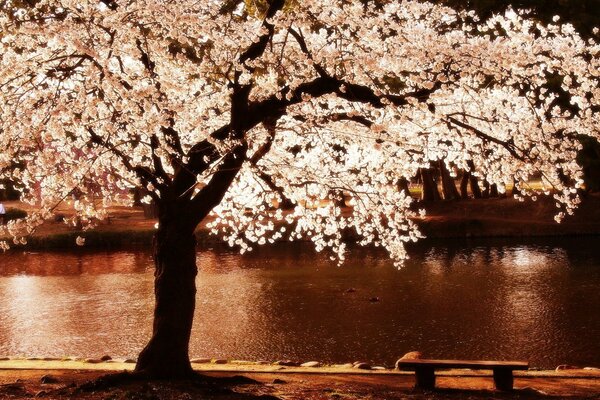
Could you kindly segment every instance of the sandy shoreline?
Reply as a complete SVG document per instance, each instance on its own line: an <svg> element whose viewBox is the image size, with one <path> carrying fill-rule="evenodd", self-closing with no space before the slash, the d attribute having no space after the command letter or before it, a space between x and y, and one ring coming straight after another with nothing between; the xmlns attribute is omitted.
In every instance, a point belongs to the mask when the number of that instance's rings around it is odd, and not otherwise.
<svg viewBox="0 0 600 400"><path fill-rule="evenodd" d="M312 368L308 367L288 367L276 365L257 365L204 363L194 365L194 369L208 376L223 377L243 376L258 381L261 385L242 388L245 393L264 394L287 399L326 399L333 398L356 399L371 398L375 399L468 398L478 399L491 398L597 398L600 394L600 370L531 371L515 372L515 391L509 395L493 391L493 382L490 371L451 370L437 372L438 380L436 394L414 392L414 373L406 371L375 371L327 367ZM53 397L50 390L79 384L108 373L132 370L135 364L119 362L88 363L81 361L5 360L0 362L0 398L25 398L29 396L46 397L39 392L47 391L49 398L81 398L72 394L66 397ZM6 395L9 390L20 390L16 397ZM330 396L335 392L340 396Z"/></svg>
<svg viewBox="0 0 600 400"><path fill-rule="evenodd" d="M315 367L297 366L286 366L275 363L234 360L207 359L200 361L191 360L193 368L198 371L211 372L289 373L306 374L338 374L371 375L414 375L409 371L396 370L392 368L378 369L363 369L353 368L351 363L334 365L322 364ZM0 370L89 370L112 371L130 371L134 369L135 361L118 359L103 361L99 359L86 359L71 357L62 359L49 357L45 358L6 358L0 358ZM566 369L552 370L531 369L526 371L514 371L514 376L529 377L544 377L590 379L600 379L600 368L586 367L570 367ZM491 371L481 370L455 369L438 371L440 375L451 376L492 376Z"/></svg>

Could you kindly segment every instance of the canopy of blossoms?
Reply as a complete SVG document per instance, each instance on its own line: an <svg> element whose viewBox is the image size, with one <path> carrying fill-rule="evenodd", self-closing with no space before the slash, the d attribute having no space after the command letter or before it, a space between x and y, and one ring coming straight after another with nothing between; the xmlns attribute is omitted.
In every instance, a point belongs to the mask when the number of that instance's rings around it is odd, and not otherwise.
<svg viewBox="0 0 600 400"><path fill-rule="evenodd" d="M217 173L232 159L240 160L239 171L222 201L213 210L212 230L245 251L256 244L309 237L318 249L329 248L343 261L345 230L356 231L362 243L383 246L397 262L406 257L404 244L421 236L413 220L419 214L409 208L412 200L396 187L399 179L413 177L419 168L437 160L467 171L472 161L478 175L501 190L515 181L525 195L551 194L556 200L558 220L575 209L583 175L575 160L579 145L576 134L598 136L600 46L595 39L582 39L570 24L543 25L513 9L482 22L473 14L418 1L363 2L358 0L290 1L271 12L242 1L149 0L145 1L43 0L26 7L16 0L5 0L0 15L0 177L18 182L24 200L37 207L24 221L11 221L4 230L18 242L49 218L60 203L71 200L81 219L90 226L106 216L108 206L129 200L128 189L142 187L150 200L161 201L178 170L189 170L196 178L182 193L191 201L221 176ZM542 176L543 190L528 188L527 181L532 175ZM241 86L247 101L242 107L231 99ZM286 199L296 206L286 213L274 206ZM338 200L347 197L352 210L342 212ZM245 118L231 135L239 107ZM206 145L216 151L203 155Z"/></svg>

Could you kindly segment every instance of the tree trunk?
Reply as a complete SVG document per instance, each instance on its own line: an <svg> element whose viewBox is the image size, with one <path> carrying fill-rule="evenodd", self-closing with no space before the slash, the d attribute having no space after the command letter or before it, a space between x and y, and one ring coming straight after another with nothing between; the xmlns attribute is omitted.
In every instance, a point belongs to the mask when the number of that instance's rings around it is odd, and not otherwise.
<svg viewBox="0 0 600 400"><path fill-rule="evenodd" d="M405 195L408 197L410 197L410 193L409 184L408 180L405 178L403 177L398 180L397 185L398 189L400 192L404 191Z"/></svg>
<svg viewBox="0 0 600 400"><path fill-rule="evenodd" d="M482 198L482 194L481 190L479 186L477 177L476 177L471 174L470 175L470 187L473 197L473 198L478 199Z"/></svg>
<svg viewBox="0 0 600 400"><path fill-rule="evenodd" d="M523 195L519 189L517 187L518 180L514 178L513 179L513 186L511 191L511 195L514 196L521 196Z"/></svg>
<svg viewBox="0 0 600 400"><path fill-rule="evenodd" d="M490 187L489 197L495 198L499 197L499 194L498 189L496 184L491 184Z"/></svg>
<svg viewBox="0 0 600 400"><path fill-rule="evenodd" d="M482 195L481 190L479 186L477 177L475 177L473 173L475 170L475 166L472 160L468 160L467 164L470 170L469 173L469 180L471 192L473 196L473 198L477 199L482 198Z"/></svg>
<svg viewBox="0 0 600 400"><path fill-rule="evenodd" d="M197 274L196 259L196 240L192 229L188 225L177 223L174 219L161 218L159 228L155 236L154 250L155 272L155 303L153 333L151 340L141 352L135 369L137 373L154 378L183 378L191 376L192 370L189 358L189 343L195 307L196 288L195 279Z"/></svg>
<svg viewBox="0 0 600 400"><path fill-rule="evenodd" d="M468 185L470 177L470 173L466 171L463 171L463 174L461 180L460 186L460 190L461 198L463 199L467 199L469 198L468 191Z"/></svg>
<svg viewBox="0 0 600 400"><path fill-rule="evenodd" d="M490 190L490 185L488 181L484 181L483 184L482 198L486 199L489 198Z"/></svg>
<svg viewBox="0 0 600 400"><path fill-rule="evenodd" d="M438 190L437 183L433 180L431 169L421 168L420 170L421 174L422 186L422 193L421 200L426 202L433 201L439 201L441 198Z"/></svg>
<svg viewBox="0 0 600 400"><path fill-rule="evenodd" d="M441 176L442 184L443 195L445 200L455 200L461 198L456 188L454 180L450 174L449 170L448 170L444 161L439 159L439 167Z"/></svg>
<svg viewBox="0 0 600 400"><path fill-rule="evenodd" d="M8 180L2 180L4 181L0 181L0 186L4 185L4 189L0 188L0 201L4 201L19 200L20 198L20 193L16 190L15 189L13 183Z"/></svg>

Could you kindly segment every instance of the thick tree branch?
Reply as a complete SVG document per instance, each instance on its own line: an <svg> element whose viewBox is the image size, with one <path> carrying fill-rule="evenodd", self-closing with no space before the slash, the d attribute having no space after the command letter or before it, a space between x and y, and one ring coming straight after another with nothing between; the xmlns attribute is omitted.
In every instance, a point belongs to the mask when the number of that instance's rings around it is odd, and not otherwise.
<svg viewBox="0 0 600 400"><path fill-rule="evenodd" d="M254 60L261 56L264 52L274 33L274 26L268 22L268 19L272 18L276 13L282 9L285 4L285 0L272 0L264 17L263 26L267 29L267 33L262 36L242 53L239 59L239 64L244 64L248 61Z"/></svg>
<svg viewBox="0 0 600 400"><path fill-rule="evenodd" d="M189 192L189 190L197 181L197 176L208 169L219 157L219 152L211 140L224 140L229 134L231 125L227 124L213 132L210 136L210 140L206 139L194 145L188 153L189 161L177 171L173 180L173 196L180 197Z"/></svg>
<svg viewBox="0 0 600 400"><path fill-rule="evenodd" d="M351 83L332 77L319 77L309 82L303 83L293 90L286 87L281 92L262 101L250 104L249 109L250 116L247 129L252 128L266 118L279 118L285 114L287 107L302 102L305 95L316 98L332 93L351 102L367 103L376 108L384 108L387 102L398 107L409 105L409 99L412 98L420 102L426 101L430 95L440 88L442 84L438 81L429 89L424 88L400 95L378 94L371 87Z"/></svg>
<svg viewBox="0 0 600 400"><path fill-rule="evenodd" d="M261 122L266 120L268 116L253 123L249 121L250 115L248 98L252 89L252 85L239 85L238 80L241 72L236 72L231 99L231 117L230 124L224 126L211 134L211 140L224 140L228 138L242 140L247 131ZM220 157L218 150L209 140L205 140L193 146L189 153L190 159L186 166L179 171L174 179L174 195L178 197L183 196L196 182L197 175L203 172ZM259 39L247 48L240 56L238 62L244 64L261 56L265 50L274 33L274 26L268 22L285 4L285 0L273 0L270 4L264 18L263 25L267 30L266 34L261 35ZM237 151L233 152L226 156L221 165L227 165L233 163L227 159ZM215 175L222 175L225 173L220 169ZM245 158L245 154L239 157ZM215 179L214 175L211 182Z"/></svg>
<svg viewBox="0 0 600 400"><path fill-rule="evenodd" d="M319 123L335 122L340 121L349 121L354 122L369 128L373 125L373 121L364 116L360 115L352 115L348 113L344 112L345 113L336 113L324 116L317 121ZM304 117L300 115L294 117L294 119L304 122L308 120Z"/></svg>
<svg viewBox="0 0 600 400"><path fill-rule="evenodd" d="M219 204L246 160L247 144L242 144L234 149L225 156L207 185L203 187L189 203L190 207L187 213L189 216L189 223L194 227L198 225L212 210L212 209Z"/></svg>
<svg viewBox="0 0 600 400"><path fill-rule="evenodd" d="M378 95L372 89L362 85L350 84L342 80L330 77L320 77L300 85L294 90L286 88L278 95L274 95L260 102L251 102L245 112L236 112L236 116L243 114L243 118L236 120L236 131L243 133L268 120L275 121L285 114L289 106L300 103L304 94L313 97L320 97L327 94L334 93L347 100L371 104L379 109L385 106L383 98L397 106L408 105L408 98L414 98L419 101L426 101L431 93L438 89L441 84L437 83L430 89L423 89L401 95ZM204 171L219 158L219 153L210 141L227 139L233 129L232 125L228 124L211 133L211 140L205 140L194 145L189 153L190 160L174 180L174 193L179 196L188 191L196 182L196 176ZM369 126L370 121L359 116L338 115L332 118L346 119ZM339 88L343 85L351 89L344 92ZM242 102L238 107L242 107Z"/></svg>
<svg viewBox="0 0 600 400"><path fill-rule="evenodd" d="M91 137L93 143L103 147L108 150L119 159L128 170L136 174L145 187L150 184L162 191L165 189L164 184L159 183L155 175L147 168L140 166L134 166L131 162L129 156L124 153L115 146L101 137L89 126L87 130ZM159 199L155 193L149 192L155 201Z"/></svg>
<svg viewBox="0 0 600 400"><path fill-rule="evenodd" d="M301 31L297 31L292 28L289 28L288 32L294 37L296 41L299 45L303 53L313 62L313 66L317 72L321 77L329 77L329 75L325 69L319 64L314 62L312 54L309 50Z"/></svg>
<svg viewBox="0 0 600 400"><path fill-rule="evenodd" d="M517 148L512 143L498 139L489 135L482 131L472 126L465 122L459 120L451 116L447 117L447 122L467 130L473 133L485 141L491 142L499 145L507 150L512 156L521 161L524 161L524 156L523 156L517 152Z"/></svg>
<svg viewBox="0 0 600 400"><path fill-rule="evenodd" d="M255 174L268 186L270 190L279 194L282 200L280 204L281 208L288 209L294 207L294 202L289 199L285 194L283 189L275 183L272 176L267 174L263 171L261 169L258 163L271 149L275 134L275 127L269 124L266 127L269 133L267 140L248 160L251 165L255 167Z"/></svg>
<svg viewBox="0 0 600 400"><path fill-rule="evenodd" d="M152 151L152 159L155 173L163 182L170 183L171 179L165 170L161 159L157 152L160 146L159 138L154 134L152 134L150 140L151 147Z"/></svg>

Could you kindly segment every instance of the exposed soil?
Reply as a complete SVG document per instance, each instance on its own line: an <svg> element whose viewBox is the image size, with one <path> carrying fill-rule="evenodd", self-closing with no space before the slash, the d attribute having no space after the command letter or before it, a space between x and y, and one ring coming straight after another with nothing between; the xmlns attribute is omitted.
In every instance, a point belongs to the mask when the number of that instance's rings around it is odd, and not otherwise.
<svg viewBox="0 0 600 400"><path fill-rule="evenodd" d="M54 399L141 399L217 399L222 400L245 399L304 399L308 400L317 399L525 399L600 399L600 381L596 379L532 378L519 377L515 381L516 390L510 394L493 391L490 377L466 377L446 376L438 378L439 389L434 392L422 392L412 389L413 377L409 375L375 375L268 373L244 373L243 376L225 372L204 373L204 378L196 381L131 381L104 388L95 388L87 382L93 381L106 374L106 371L61 370L0 370L0 399L22 399L31 398Z"/></svg>

